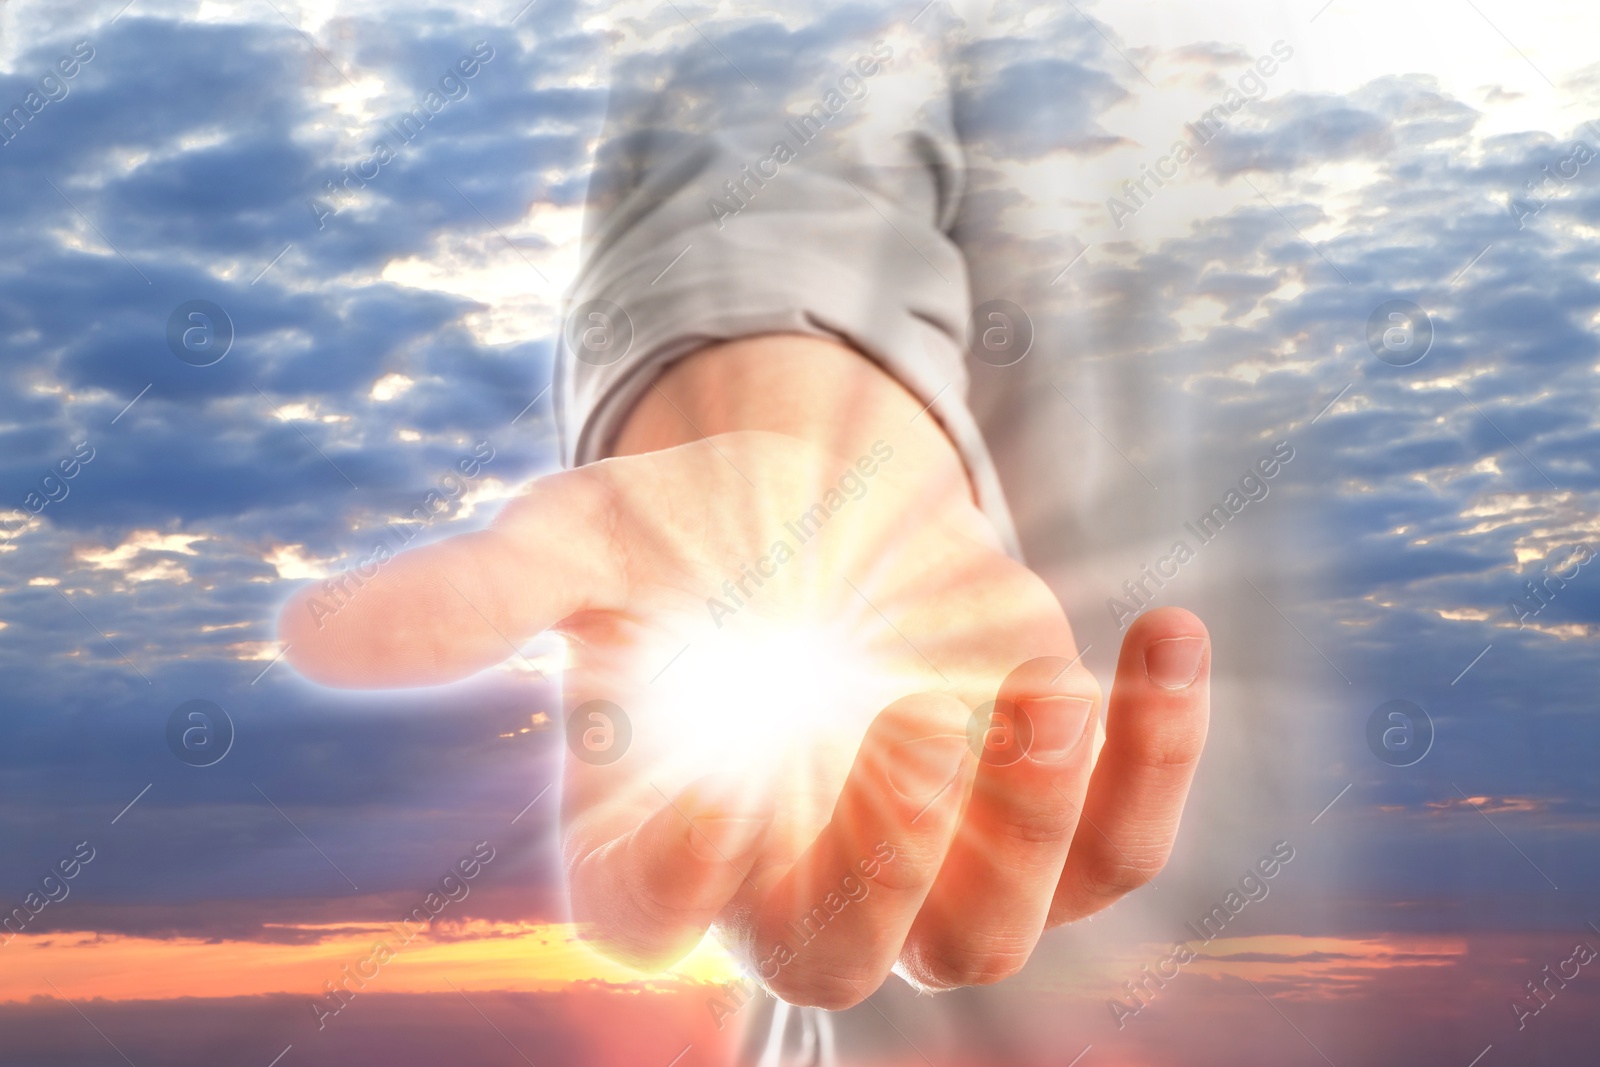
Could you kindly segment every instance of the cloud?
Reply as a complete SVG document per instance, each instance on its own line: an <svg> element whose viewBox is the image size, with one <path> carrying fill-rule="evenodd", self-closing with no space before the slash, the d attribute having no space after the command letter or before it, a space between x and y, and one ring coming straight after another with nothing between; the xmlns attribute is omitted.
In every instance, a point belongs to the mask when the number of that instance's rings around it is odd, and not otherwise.
<svg viewBox="0 0 1600 1067"><path fill-rule="evenodd" d="M995 37L977 42L963 53L955 104L955 124L966 145L989 157L1026 160L1055 152L1094 155L1121 141L1099 124L1102 113L1128 95L1115 79L1097 66L1102 54L1091 31L1080 19L1075 25L1064 15L1048 25L1031 27L1025 35ZM1018 108L1018 100L1030 101L1030 107Z"/></svg>
<svg viewBox="0 0 1600 1067"><path fill-rule="evenodd" d="M1440 813L1465 810L1472 810L1487 814L1531 814L1549 811L1550 801L1534 797L1507 797L1475 796L1471 797L1445 798L1440 800L1427 802L1426 806L1431 812Z"/></svg>
<svg viewBox="0 0 1600 1067"><path fill-rule="evenodd" d="M605 21L573 3L542 4L509 29L510 9L364 4L295 12L312 41L268 8L139 2L114 23L86 5L9 7L0 100L12 99L87 25L98 53L72 89L0 152L0 517L0 661L8 712L0 718L0 903L13 906L74 841L102 850L68 900L45 911L30 951L82 962L83 1009L138 1062L213 1063L219 1046L333 1062L493 1061L509 1051L445 985L449 977L537 1061L669 1063L708 1016L701 997L654 1015L655 987L621 980L548 993L491 993L567 953L554 795L511 822L560 772L559 694L516 661L455 688L339 695L303 684L278 661L273 619L289 589L363 559L384 523L409 513L479 440L496 458L421 537L479 528L519 485L556 464L546 387L561 289L574 268L611 53L649 74L685 43L721 101L765 122L834 73L811 45L873 40L883 16L854 6L713 24L685 8L759 89L666 7ZM1598 876L1593 765L1600 574L1584 567L1520 630L1507 603L1574 544L1599 538L1600 170L1587 165L1521 220L1511 206L1587 132L1554 104L1540 127L1509 120L1532 97L1504 70L1475 70L1471 99L1425 75L1382 75L1348 92L1278 82L1122 231L1108 225L1103 202L1194 114L1129 115L1219 93L1253 50L1225 41L1123 50L1159 83L1159 95L1075 12L1042 12L1031 25L1003 21L962 60L956 111L975 168L960 227L977 290L1009 295L1034 317L1037 347L1006 379L978 367L972 395L1008 471L1044 455L1065 486L1008 485L1033 562L1068 606L1091 668L1109 677L1119 640L1104 601L1278 439L1298 449L1271 494L1162 595L1215 622L1219 715L1162 898L1213 900L1270 832L1325 833L1258 915L1264 931L1328 927L1327 938L1249 942L1195 968L1126 1032L1109 1029L1104 986L1057 996L1090 969L1070 941L1013 985L924 1003L895 987L875 998L931 1050L956 1002L986 1006L1019 1047L1105 1032L1129 1063L1167 1063L1176 1032L1196 1064L1233 1063L1278 1039L1277 1056L1308 1054L1262 993L1340 1063L1470 1062L1488 1042L1514 1049L1503 1001L1582 934L1582 888ZM305 1007L224 954L295 968L298 951L351 949L478 838L504 842L505 862L405 994L375 991L319 1036ZM322 229L309 205L477 40L493 43L496 59ZM1 1008L10 1054L52 1064L105 1052L65 1003L20 999ZM1434 717L1436 748L1413 768L1386 767L1365 747L1366 716L1394 695L1416 700ZM237 730L233 751L213 768L184 766L166 746L167 716L196 697L225 707ZM236 334L226 359L200 369L174 358L165 331L176 306L199 297L224 307ZM1367 345L1368 316L1397 296L1427 310L1434 346L1411 368L1381 362ZM1581 1059L1588 993L1577 983L1539 1024L1549 1046ZM97 449L64 498L33 514L24 500L80 440ZM110 963L169 982L167 1003L92 998ZM1093 925L1145 940L1164 916L1133 900ZM190 964L255 989L204 1001ZM1551 99L1599 101L1593 67ZM1454 782L1516 843L1515 849L1455 792Z"/></svg>
<svg viewBox="0 0 1600 1067"><path fill-rule="evenodd" d="M79 1001L78 1007L134 1061L193 1067L215 1062L218 1048L243 1041L269 1061L292 1045L290 1053L302 1063L326 1067L372 1057L386 1063L447 1062L462 1058L479 1064L522 1063L522 1057L614 1067L638 1062L667 1062L688 1044L707 1058L732 1055L735 1035L714 1029L701 986L663 983L657 986L619 988L587 986L560 993L523 994L467 989L466 995L449 989L413 994L365 993L319 1031L307 996L197 997L160 1002ZM38 1063L67 1064L70 1057L99 1055L105 1043L68 1004L52 997L0 1008L12 1054Z"/></svg>
<svg viewBox="0 0 1600 1067"><path fill-rule="evenodd" d="M185 584L192 580L190 573L182 563L169 557L176 556L198 556L198 551L190 546L208 539L207 535L163 534L149 529L133 531L119 544L111 548L79 546L72 551L75 559L97 569L117 571L126 583L164 581Z"/></svg>
<svg viewBox="0 0 1600 1067"><path fill-rule="evenodd" d="M392 400L408 391L416 383L413 379L403 374L392 372L381 377L374 382L368 394L369 399L381 402L386 402Z"/></svg>

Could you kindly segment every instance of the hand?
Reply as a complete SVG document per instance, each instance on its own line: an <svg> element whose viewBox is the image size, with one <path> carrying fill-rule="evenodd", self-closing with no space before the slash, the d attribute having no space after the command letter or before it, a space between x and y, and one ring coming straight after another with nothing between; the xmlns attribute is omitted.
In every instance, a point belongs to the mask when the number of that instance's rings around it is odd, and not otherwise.
<svg viewBox="0 0 1600 1067"><path fill-rule="evenodd" d="M613 459L540 479L488 528L396 557L336 614L313 621L310 590L286 606L281 626L293 663L312 678L336 685L436 684L482 670L546 629L567 637L570 661L562 682L569 713L600 699L625 710L633 738L615 763L570 762L564 784L563 843L574 917L601 951L649 970L671 965L715 925L774 993L792 1002L842 1009L870 995L892 969L928 989L997 981L1022 967L1044 928L1093 913L1153 876L1166 860L1205 736L1210 644L1198 619L1175 608L1147 613L1127 632L1112 693L1103 751L1096 751L1100 689L1080 662L1065 615L1042 580L1006 555L970 496L958 458L935 422L896 384L847 348L781 336L726 345L675 365L631 417Z"/></svg>

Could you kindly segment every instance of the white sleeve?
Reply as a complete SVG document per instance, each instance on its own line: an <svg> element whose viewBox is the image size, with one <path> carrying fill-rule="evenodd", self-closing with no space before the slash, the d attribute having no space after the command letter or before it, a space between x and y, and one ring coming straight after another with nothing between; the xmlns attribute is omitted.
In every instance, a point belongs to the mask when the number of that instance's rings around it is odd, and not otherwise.
<svg viewBox="0 0 1600 1067"><path fill-rule="evenodd" d="M948 235L963 193L964 160L953 129L943 43L902 23L867 27L847 41L817 39L802 28L757 35L742 21L736 33L719 34L711 24L675 36L674 46L620 60L589 191L583 263L567 303L557 357L555 399L564 462L575 466L606 456L630 408L667 364L709 344L763 333L793 332L843 340L879 363L928 406L962 454L981 506L1014 556L1016 537L991 458L967 403L965 354L970 300L964 256Z"/></svg>

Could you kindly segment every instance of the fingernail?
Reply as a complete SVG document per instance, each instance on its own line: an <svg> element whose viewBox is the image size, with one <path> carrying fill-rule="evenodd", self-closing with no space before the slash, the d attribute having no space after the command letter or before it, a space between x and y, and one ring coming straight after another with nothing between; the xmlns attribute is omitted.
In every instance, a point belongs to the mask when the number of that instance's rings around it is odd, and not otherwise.
<svg viewBox="0 0 1600 1067"><path fill-rule="evenodd" d="M1031 740L1026 751L1036 762L1051 762L1061 760L1074 750L1086 735L1088 723L1092 715L1095 702L1082 698L1054 695L1018 701L1019 707L1026 717L1031 728Z"/></svg>
<svg viewBox="0 0 1600 1067"><path fill-rule="evenodd" d="M692 851L703 860L710 861L724 860L733 861L745 856L757 846L765 836L770 821L764 818L720 817L705 817L692 820L688 843Z"/></svg>
<svg viewBox="0 0 1600 1067"><path fill-rule="evenodd" d="M892 750L887 773L891 784L903 797L916 803L928 803L951 783L961 770L964 759L970 752L967 737L956 735L936 735L901 743Z"/></svg>
<svg viewBox="0 0 1600 1067"><path fill-rule="evenodd" d="M1145 666L1147 677L1156 685L1171 690L1182 690L1192 684L1198 674L1205 646L1204 639L1196 637L1179 637L1154 641L1145 650Z"/></svg>

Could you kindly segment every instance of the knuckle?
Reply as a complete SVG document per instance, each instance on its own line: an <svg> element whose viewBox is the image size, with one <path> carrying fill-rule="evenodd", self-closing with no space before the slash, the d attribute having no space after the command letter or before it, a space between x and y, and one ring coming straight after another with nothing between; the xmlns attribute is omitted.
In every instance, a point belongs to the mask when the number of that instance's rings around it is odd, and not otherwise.
<svg viewBox="0 0 1600 1067"><path fill-rule="evenodd" d="M615 867L620 843L609 842L584 854L572 856L568 864L571 910L580 937L605 956L636 968L655 969L670 965L686 953L708 924L708 917L692 903L664 898L660 887L641 877L619 877Z"/></svg>
<svg viewBox="0 0 1600 1067"><path fill-rule="evenodd" d="M638 936L631 936L625 931L617 929L603 929L587 924L578 924L579 939L602 956L632 969L651 972L666 970L679 961L686 951L674 945L666 945Z"/></svg>
<svg viewBox="0 0 1600 1067"><path fill-rule="evenodd" d="M627 900L631 910L641 921L655 927L673 927L692 924L698 917L701 910L700 902L691 896L686 900L670 900L671 890L655 884L648 879L634 878L628 880L626 886Z"/></svg>
<svg viewBox="0 0 1600 1067"><path fill-rule="evenodd" d="M1204 735L1193 731L1186 731L1140 738L1129 755L1140 765L1161 770L1185 770L1193 768L1199 761L1203 749Z"/></svg>
<svg viewBox="0 0 1600 1067"><path fill-rule="evenodd" d="M691 947L681 930L669 926L637 910L621 916L613 914L590 894L572 896L572 911L575 931L579 939L601 955L635 969L655 971L671 966Z"/></svg>
<svg viewBox="0 0 1600 1067"><path fill-rule="evenodd" d="M1031 955L1032 940L1028 944L1010 943L955 943L923 947L915 951L907 963L906 969L917 982L933 990L944 990L994 984L1013 976L1022 970Z"/></svg>
<svg viewBox="0 0 1600 1067"><path fill-rule="evenodd" d="M877 862L866 868L857 868L865 881L892 894L921 890L933 882L941 866L943 857L941 852L922 843L911 845L899 845L894 848L889 860Z"/></svg>
<svg viewBox="0 0 1600 1067"><path fill-rule="evenodd" d="M1078 822L1078 811L1064 802L1054 803L1019 801L1011 804L996 826L996 831L1008 843L1024 846L1033 846L1057 844L1071 836Z"/></svg>
<svg viewBox="0 0 1600 1067"><path fill-rule="evenodd" d="M784 1001L801 1006L837 1011L853 1007L865 1000L881 983L881 979L853 978L795 965L784 969L767 983L772 992Z"/></svg>
<svg viewBox="0 0 1600 1067"><path fill-rule="evenodd" d="M1120 896L1149 884L1165 867L1165 859L1141 860L1113 856L1099 858L1083 867L1082 882L1090 894L1097 897L1111 897Z"/></svg>

